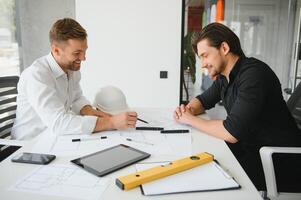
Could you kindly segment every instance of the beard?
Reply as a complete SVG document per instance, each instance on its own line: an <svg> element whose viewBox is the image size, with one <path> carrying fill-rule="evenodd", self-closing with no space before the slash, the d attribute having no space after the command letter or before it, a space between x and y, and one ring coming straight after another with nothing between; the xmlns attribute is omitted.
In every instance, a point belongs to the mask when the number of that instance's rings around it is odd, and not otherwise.
<svg viewBox="0 0 301 200"><path fill-rule="evenodd" d="M82 63L77 63L77 61L74 61L70 63L69 62L68 69L72 71L76 71L80 70L81 64Z"/></svg>
<svg viewBox="0 0 301 200"><path fill-rule="evenodd" d="M206 70L208 70L208 74L210 78L210 79L215 80L217 79L217 76L221 73L219 72L218 71L214 69L215 68L211 66L209 71L209 69Z"/></svg>

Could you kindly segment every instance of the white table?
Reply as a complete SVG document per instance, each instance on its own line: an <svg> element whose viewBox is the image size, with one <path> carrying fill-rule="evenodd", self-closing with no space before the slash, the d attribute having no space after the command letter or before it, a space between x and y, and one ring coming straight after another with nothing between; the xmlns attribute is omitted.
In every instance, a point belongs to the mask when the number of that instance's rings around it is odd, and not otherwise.
<svg viewBox="0 0 301 200"><path fill-rule="evenodd" d="M115 185L115 178L121 176L126 175L133 172L133 165L109 175L111 178L110 184L104 193L102 197L107 200L116 199L128 200L131 199L167 199L174 200L181 199L186 200L217 199L242 200L240 199L249 200L257 200L262 199L254 186L224 141L212 137L193 129L192 130L192 149L193 153L208 152L214 155L215 159L219 161L222 167L227 170L236 180L241 185L241 189L210 192L202 192L188 193L154 196L143 196L139 188L136 188L129 191L123 191ZM36 166L32 165L13 163L10 160L14 153L0 164L0 200L34 200L67 199L69 198L54 196L40 195L29 193L8 191L7 188L15 183L18 179L31 171ZM70 160L74 157L57 157L57 159L50 164L70 164ZM25 142L24 146L15 153L26 151L30 151L36 139ZM159 161L166 160L163 156L155 156L144 161ZM0 143L5 143L4 141L0 141Z"/></svg>

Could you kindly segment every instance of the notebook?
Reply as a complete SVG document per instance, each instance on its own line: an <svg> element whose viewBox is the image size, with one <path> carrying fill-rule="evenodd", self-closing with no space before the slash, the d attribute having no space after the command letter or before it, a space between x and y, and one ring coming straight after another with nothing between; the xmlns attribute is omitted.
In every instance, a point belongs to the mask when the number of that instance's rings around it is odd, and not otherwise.
<svg viewBox="0 0 301 200"><path fill-rule="evenodd" d="M141 186L142 194L145 195L157 195L179 193L205 191L230 190L228 189L239 189L240 185L236 182L234 178L229 175L225 170L221 168L217 161L214 161L173 175L144 184ZM139 171L143 170L160 165L164 165L170 162L157 162L155 163L144 163L136 164L136 170Z"/></svg>

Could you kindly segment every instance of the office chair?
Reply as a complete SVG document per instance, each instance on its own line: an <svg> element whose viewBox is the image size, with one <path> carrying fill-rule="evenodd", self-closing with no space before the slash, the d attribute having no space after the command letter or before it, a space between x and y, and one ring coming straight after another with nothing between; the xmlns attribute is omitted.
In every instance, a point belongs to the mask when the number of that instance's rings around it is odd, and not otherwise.
<svg viewBox="0 0 301 200"><path fill-rule="evenodd" d="M292 114L292 115L295 119L299 129L301 130L301 82L300 82L288 100L287 103L288 108Z"/></svg>
<svg viewBox="0 0 301 200"><path fill-rule="evenodd" d="M5 77L0 77L0 139L10 139L11 131L14 121L16 117L16 110L17 106L16 102L17 90L17 84L19 80L19 76L9 76ZM16 146L0 145L0 162L21 147Z"/></svg>
<svg viewBox="0 0 301 200"><path fill-rule="evenodd" d="M260 154L264 172L267 190L267 197L272 200L301 200L301 147L262 147L260 150ZM295 120L299 129L301 130L301 82L298 85L287 102L287 105Z"/></svg>

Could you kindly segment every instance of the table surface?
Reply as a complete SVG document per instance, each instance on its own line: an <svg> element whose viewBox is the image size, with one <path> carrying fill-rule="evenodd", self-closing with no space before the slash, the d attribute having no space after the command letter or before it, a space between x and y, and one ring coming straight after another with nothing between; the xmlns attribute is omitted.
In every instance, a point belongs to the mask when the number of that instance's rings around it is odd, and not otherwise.
<svg viewBox="0 0 301 200"><path fill-rule="evenodd" d="M117 171L109 175L110 181L109 185L103 194L101 199L121 199L125 200L134 199L170 199L174 200L181 199L189 200L212 199L229 199L233 200L238 199L251 200L262 199L258 192L230 150L224 141L207 135L197 130L192 129L192 153L208 152L214 155L215 159L220 163L223 168L229 172L241 186L241 188L236 190L229 190L205 192L196 192L175 194L154 196L143 196L140 189L136 188L128 191L123 191L115 185L115 180L117 177L129 174L133 172L135 167L133 165ZM5 160L0 163L0 199L3 200L29 200L42 199L46 200L51 199L70 199L70 198L55 196L43 195L30 193L10 191L7 189L15 183L15 182L26 174L32 171L37 166L33 165L15 163L11 162L11 158L17 153L31 150L34 144L39 139L37 138L29 141L23 142L21 143L25 145ZM58 157L50 164L70 164L70 160L74 158L69 156L62 157ZM165 156L153 156L144 161L157 161L168 160ZM0 144L8 143L12 145L13 141L0 140Z"/></svg>

